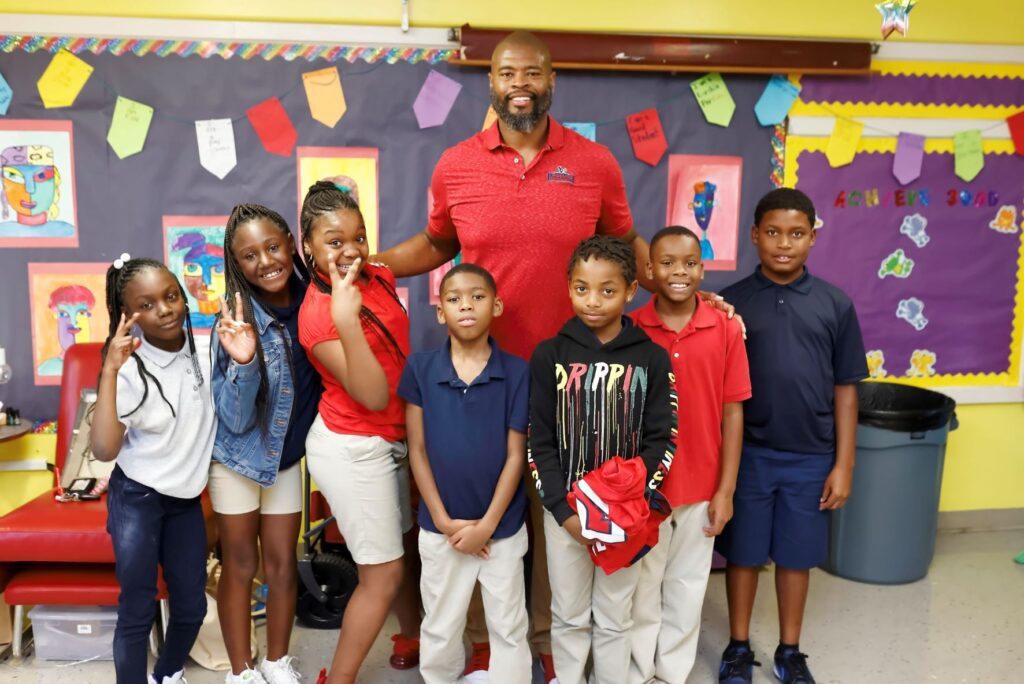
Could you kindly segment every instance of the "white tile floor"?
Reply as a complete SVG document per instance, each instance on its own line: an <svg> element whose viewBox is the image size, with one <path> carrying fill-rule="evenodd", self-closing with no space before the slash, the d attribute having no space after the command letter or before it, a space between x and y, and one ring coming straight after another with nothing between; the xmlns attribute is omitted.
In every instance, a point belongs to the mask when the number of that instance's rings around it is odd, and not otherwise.
<svg viewBox="0 0 1024 684"><path fill-rule="evenodd" d="M846 581L816 570L812 574L812 586L801 647L810 655L809 663L820 684L1005 682L1024 681L1024 568L1011 559L1024 549L1024 530L1018 531L939 535L936 556L929 574L923 581L901 586L874 586ZM0 664L0 682L108 684L115 682L111 663L91 663L69 667L59 663L28 659ZM723 575L716 571L711 579L705 606L697 664L689 682L716 682L718 658L728 635ZM774 682L769 665L777 638L772 570L762 574L761 593L754 614L752 641L763 667L755 671L754 682ZM337 633L298 628L295 632L293 653L300 658L300 667L308 683L331 654ZM377 642L360 677L359 684L410 684L420 680L415 670L399 674L387 667L390 643L384 635ZM224 674L204 671L192 665L188 677L191 684L220 684ZM386 633L394 631L394 623L389 623Z"/></svg>

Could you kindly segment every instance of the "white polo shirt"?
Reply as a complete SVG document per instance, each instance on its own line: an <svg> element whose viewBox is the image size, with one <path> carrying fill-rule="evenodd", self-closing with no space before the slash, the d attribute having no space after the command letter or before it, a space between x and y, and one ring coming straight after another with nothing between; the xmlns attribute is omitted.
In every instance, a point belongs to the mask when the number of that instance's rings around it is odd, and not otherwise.
<svg viewBox="0 0 1024 684"><path fill-rule="evenodd" d="M196 337L197 355L204 381L202 385L197 385L187 345L177 352L164 351L150 345L140 333L142 343L136 353L142 359L149 374L158 379L167 400L174 408L173 415L151 376L146 378L149 390L144 403L133 413L125 418L142 400L144 389L140 368L133 357L119 369L117 384L117 411L119 420L128 428L116 462L128 477L163 494L180 498L192 498L198 496L206 486L217 424L212 398L209 354L203 349L209 345L209 338Z"/></svg>

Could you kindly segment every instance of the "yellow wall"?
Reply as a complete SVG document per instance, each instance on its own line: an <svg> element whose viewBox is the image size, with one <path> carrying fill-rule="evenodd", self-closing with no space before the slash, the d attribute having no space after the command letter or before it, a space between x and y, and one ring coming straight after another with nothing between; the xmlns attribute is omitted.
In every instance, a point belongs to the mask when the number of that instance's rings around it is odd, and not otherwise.
<svg viewBox="0 0 1024 684"><path fill-rule="evenodd" d="M502 3L477 0L410 0L410 16L413 26L448 27L469 23L480 28L520 28L617 32L642 32L804 37L809 38L879 40L880 16L874 6L876 0L646 0L639 4L612 0L522 0ZM39 0L33 4L21 0L0 0L0 12L176 18L398 25L400 17L400 0L304 0L285 4L277 0L178 0L171 2L128 0ZM1000 44L1024 44L1024 3L1019 0L920 0L911 13L909 37L891 40ZM338 40L344 41L344 30L339 28Z"/></svg>

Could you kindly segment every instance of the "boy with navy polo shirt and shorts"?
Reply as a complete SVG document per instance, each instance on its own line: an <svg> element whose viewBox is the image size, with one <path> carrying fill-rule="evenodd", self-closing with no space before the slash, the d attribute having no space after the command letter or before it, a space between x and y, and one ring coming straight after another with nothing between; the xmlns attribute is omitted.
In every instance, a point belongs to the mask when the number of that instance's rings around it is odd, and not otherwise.
<svg viewBox="0 0 1024 684"><path fill-rule="evenodd" d="M843 506L850 493L855 456L855 433L858 409L856 383L868 376L864 347L856 313L849 297L836 287L810 274L804 265L815 240L815 210L809 198L797 189L779 188L768 193L758 203L751 235L761 262L753 274L720 292L744 318L753 395L744 405L744 442L734 499L734 515L715 545L728 561L726 578L731 640L722 657L719 680L722 684L750 683L755 656L749 642L749 629L760 567L771 559L776 565L775 579L781 639L774 657L774 675L785 684L815 684L799 645L810 570L827 559L829 512Z"/></svg>
<svg viewBox="0 0 1024 684"><path fill-rule="evenodd" d="M449 339L442 348L409 356L397 392L407 403L407 426L410 463L421 497L419 512L422 599L425 612L420 632L420 673L426 684L453 684L463 672L464 654L462 639L469 603L476 583L480 582L491 651L488 681L492 684L520 684L531 681L531 655L528 643L523 560L528 544L525 517L526 500L522 484L528 422L529 369L526 362L501 350L489 335L491 320L501 314L503 306L490 273L478 266L464 262L446 273L441 283L437 320L448 327Z"/></svg>

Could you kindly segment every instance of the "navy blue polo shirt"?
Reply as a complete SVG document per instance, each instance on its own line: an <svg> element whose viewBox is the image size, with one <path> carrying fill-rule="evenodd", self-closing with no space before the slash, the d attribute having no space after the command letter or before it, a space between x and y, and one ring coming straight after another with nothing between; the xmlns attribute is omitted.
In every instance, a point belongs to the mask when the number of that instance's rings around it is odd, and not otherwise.
<svg viewBox="0 0 1024 684"><path fill-rule="evenodd" d="M722 290L721 294L743 318L747 332L746 344L753 396L744 403L744 440L749 443L782 451L831 455L835 452L834 391L836 384L852 384L869 376L859 323L852 301L838 288L804 270L800 278L787 285L778 285L764 276L759 265L752 275Z"/></svg>
<svg viewBox="0 0 1024 684"><path fill-rule="evenodd" d="M526 434L528 425L529 368L525 361L502 351L491 338L491 355L483 371L468 385L458 377L452 362L450 340L437 350L414 353L408 357L397 391L399 397L422 408L426 452L441 499L449 516L454 519L480 519L487 513L507 457L507 434L510 429ZM498 539L514 535L524 523L526 500L522 485L518 488L492 537ZM424 530L439 532L431 518L425 502L420 500L418 522Z"/></svg>

